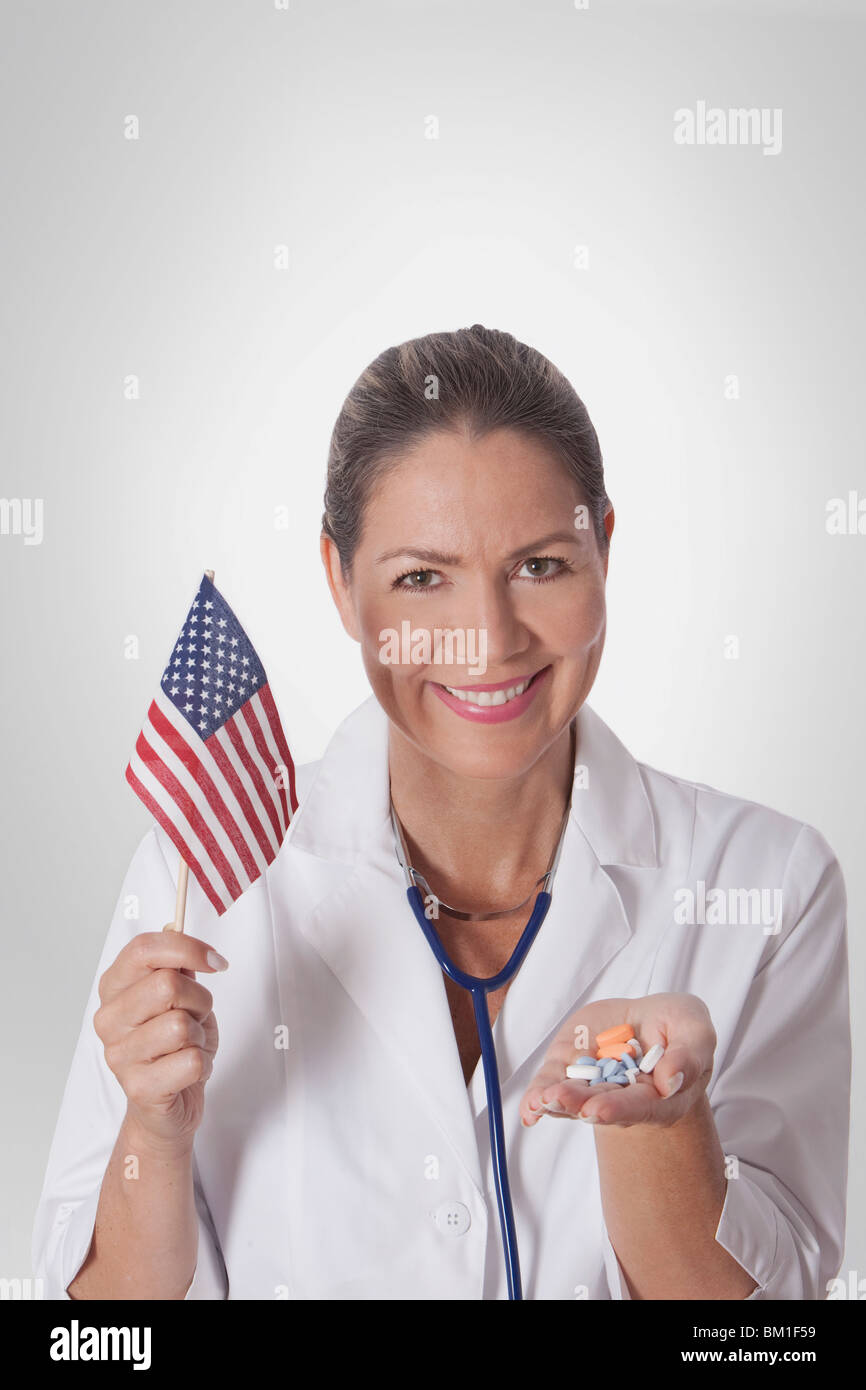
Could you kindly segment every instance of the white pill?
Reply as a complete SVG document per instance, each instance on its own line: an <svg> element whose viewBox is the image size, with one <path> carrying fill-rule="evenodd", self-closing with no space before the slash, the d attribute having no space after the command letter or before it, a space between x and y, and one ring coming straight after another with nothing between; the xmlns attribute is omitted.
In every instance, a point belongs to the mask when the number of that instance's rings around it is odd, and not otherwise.
<svg viewBox="0 0 866 1390"><path fill-rule="evenodd" d="M665 1048L658 1043L653 1045L639 1063L639 1069L645 1073L650 1073L664 1054Z"/></svg>
<svg viewBox="0 0 866 1390"><path fill-rule="evenodd" d="M635 1055L635 1060L639 1062L642 1058L643 1052L639 1042L636 1038L633 1037L627 1040L626 1046L630 1046L634 1049Z"/></svg>
<svg viewBox="0 0 866 1390"><path fill-rule="evenodd" d="M601 1077L601 1066L596 1066L569 1064L566 1069L566 1074L569 1079L584 1079L590 1081Z"/></svg>
<svg viewBox="0 0 866 1390"><path fill-rule="evenodd" d="M637 1069L631 1069L627 1071L628 1082L631 1084L636 1084L637 1076Z"/></svg>

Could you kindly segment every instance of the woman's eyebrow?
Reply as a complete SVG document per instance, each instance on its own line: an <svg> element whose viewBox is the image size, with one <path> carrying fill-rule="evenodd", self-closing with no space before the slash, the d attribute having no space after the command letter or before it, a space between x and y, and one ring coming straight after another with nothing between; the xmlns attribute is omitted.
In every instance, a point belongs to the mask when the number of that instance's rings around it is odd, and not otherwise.
<svg viewBox="0 0 866 1390"><path fill-rule="evenodd" d="M432 564L439 564L460 567L464 562L460 556L440 552L423 547L401 547L383 553L376 557L376 563L381 563L402 556L419 559ZM525 544L503 558L507 562L541 549L555 542L578 544L580 539L575 532L554 532Z"/></svg>

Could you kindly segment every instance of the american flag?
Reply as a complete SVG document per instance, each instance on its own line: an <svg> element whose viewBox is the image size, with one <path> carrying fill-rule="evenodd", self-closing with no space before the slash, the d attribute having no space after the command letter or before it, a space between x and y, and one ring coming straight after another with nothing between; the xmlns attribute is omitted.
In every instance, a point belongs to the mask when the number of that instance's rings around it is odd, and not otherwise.
<svg viewBox="0 0 866 1390"><path fill-rule="evenodd" d="M219 915L223 913L261 875L276 856L297 806L294 766L262 663L232 609L205 573L166 669L125 773L127 781L170 838Z"/></svg>

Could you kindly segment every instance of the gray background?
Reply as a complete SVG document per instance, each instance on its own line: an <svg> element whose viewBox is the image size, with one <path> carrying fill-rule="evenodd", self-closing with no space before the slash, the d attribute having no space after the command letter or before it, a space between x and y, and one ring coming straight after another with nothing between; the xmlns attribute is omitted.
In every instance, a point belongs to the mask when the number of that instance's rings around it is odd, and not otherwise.
<svg viewBox="0 0 866 1390"><path fill-rule="evenodd" d="M608 644L590 702L639 759L769 805L816 825L838 853L848 883L854 1044L863 1014L865 535L828 536L826 502L866 488L863 445L863 4L612 3L547 0L245 3L13 3L2 16L2 494L44 500L43 542L1 535L4 653L2 1054L5 1065L0 1275L29 1274L31 1225L70 1056L119 885L148 819L122 772L203 567L209 567L264 658L297 762L319 757L335 725L369 692L356 648L338 626L317 556L324 468L332 422L355 376L389 343L478 321L509 331L548 354L582 394L600 437L617 518L610 564ZM696 106L782 108L782 148L675 145L673 112ZM846 1270L866 1271L862 1190L852 1180ZM851 1179L864 1161L863 1106L855 1072ZM727 636L739 637L739 660L724 659ZM123 138L129 115L139 119L140 139ZM724 395L729 374L739 378L739 400ZM124 396L129 375L139 378L139 399ZM275 266L275 247L288 247L288 269Z"/></svg>

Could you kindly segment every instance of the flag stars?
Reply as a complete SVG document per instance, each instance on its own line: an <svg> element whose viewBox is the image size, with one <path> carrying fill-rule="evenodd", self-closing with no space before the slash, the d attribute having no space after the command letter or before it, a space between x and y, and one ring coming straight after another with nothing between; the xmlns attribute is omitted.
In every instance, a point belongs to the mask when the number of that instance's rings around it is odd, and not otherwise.
<svg viewBox="0 0 866 1390"><path fill-rule="evenodd" d="M212 601L208 600L205 603L205 609L208 610L212 609L214 605L213 605Z"/></svg>

